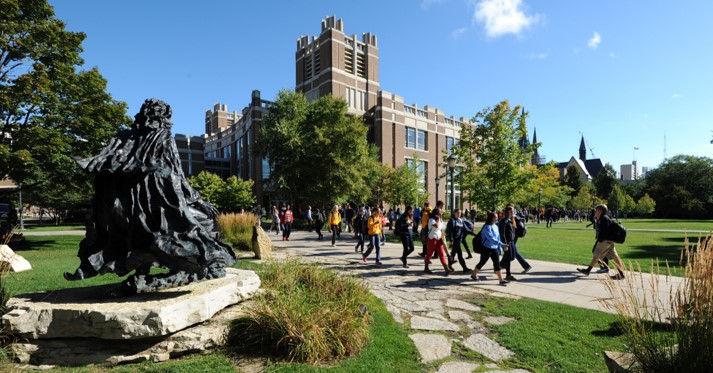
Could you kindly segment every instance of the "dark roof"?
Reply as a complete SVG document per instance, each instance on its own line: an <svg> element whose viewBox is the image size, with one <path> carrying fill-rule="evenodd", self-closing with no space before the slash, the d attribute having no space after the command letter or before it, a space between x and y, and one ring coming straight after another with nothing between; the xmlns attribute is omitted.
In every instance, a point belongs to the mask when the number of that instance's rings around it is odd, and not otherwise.
<svg viewBox="0 0 713 373"><path fill-rule="evenodd" d="M584 161L587 170L592 178L596 178L603 169L604 165L600 159L589 159Z"/></svg>

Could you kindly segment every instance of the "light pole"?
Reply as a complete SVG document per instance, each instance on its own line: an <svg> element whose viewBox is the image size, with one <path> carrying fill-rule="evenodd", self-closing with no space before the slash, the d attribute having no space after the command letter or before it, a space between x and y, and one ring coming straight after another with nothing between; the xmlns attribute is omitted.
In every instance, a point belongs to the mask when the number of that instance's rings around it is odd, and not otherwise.
<svg viewBox="0 0 713 373"><path fill-rule="evenodd" d="M437 175L435 178L436 191L435 196L435 200L438 201L438 197L440 181L440 177Z"/></svg>
<svg viewBox="0 0 713 373"><path fill-rule="evenodd" d="M451 197L450 195L451 205L451 215L455 209L455 201L454 178L454 171L457 161L458 157L452 154L447 158L447 163L449 168L450 176L450 181L451 185L450 189Z"/></svg>
<svg viewBox="0 0 713 373"><path fill-rule="evenodd" d="M538 191L538 200L537 217L537 222L539 225L540 221L540 211L541 201L541 197L543 190L540 188Z"/></svg>

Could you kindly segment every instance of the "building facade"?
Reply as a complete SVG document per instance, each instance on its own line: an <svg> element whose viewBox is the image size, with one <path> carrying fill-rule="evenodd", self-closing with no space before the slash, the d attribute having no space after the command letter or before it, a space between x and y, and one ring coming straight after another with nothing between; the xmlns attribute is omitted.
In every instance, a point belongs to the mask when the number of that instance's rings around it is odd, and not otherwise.
<svg viewBox="0 0 713 373"><path fill-rule="evenodd" d="M303 35L297 40L295 58L295 90L304 93L309 101L330 94L346 101L349 114L363 117L369 129L368 140L378 146L380 161L395 168L412 161L423 174L422 189L429 192L429 201L433 204L438 200L450 201L450 184L444 160L452 146L458 143L460 127L472 124L470 120L447 115L439 108L406 103L404 97L381 89L379 78L379 52L376 35L365 33L360 36L344 34L344 21L331 16L322 20L320 35L311 37ZM213 109L206 112L205 134L203 138L203 159L198 155L200 140L177 134L176 139L186 175L195 175L203 169L225 177L232 175L255 181L255 191L258 202L265 206L272 202L265 186L270 173L266 160L254 158L249 149L258 133L261 119L269 102L261 99L259 91L253 91L250 103L241 113L230 113L226 104L216 104ZM455 184L456 207L462 206L460 191Z"/></svg>

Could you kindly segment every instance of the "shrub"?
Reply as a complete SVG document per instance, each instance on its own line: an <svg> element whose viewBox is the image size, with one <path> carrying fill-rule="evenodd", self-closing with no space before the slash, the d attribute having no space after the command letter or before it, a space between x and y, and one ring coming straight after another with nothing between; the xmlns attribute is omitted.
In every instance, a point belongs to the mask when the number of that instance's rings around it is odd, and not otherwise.
<svg viewBox="0 0 713 373"><path fill-rule="evenodd" d="M632 275L628 277L624 284L607 281L607 288L615 300L612 305L622 319L621 325L627 339L630 352L634 354L643 372L707 372L713 365L713 236L711 231L705 239L699 239L697 245L690 245L687 237L680 260L686 263L685 276L682 283L673 280L666 262L666 275L662 281L659 276L651 276L651 280L646 281L637 267L638 275L633 274L633 265L629 265ZM661 271L660 265L652 262L651 275L658 275ZM659 333L662 324L669 324L663 329L669 329L672 333ZM643 292L643 296L637 294L636 288ZM661 294L672 294L665 297Z"/></svg>
<svg viewBox="0 0 713 373"><path fill-rule="evenodd" d="M230 213L228 214L220 214L217 218L221 240L229 244L234 248L241 250L252 250L252 240L253 228L259 220L259 216L252 213Z"/></svg>
<svg viewBox="0 0 713 373"><path fill-rule="evenodd" d="M246 316L234 321L229 338L229 343L239 349L261 347L285 356L290 360L315 364L355 355L367 344L369 337L369 324L372 320L366 310L365 304L369 293L359 280L350 276L341 276L335 271L321 268L314 265L303 264L298 260L291 260L285 263L269 262L259 272L263 285L267 290L255 299L253 304L248 308Z"/></svg>

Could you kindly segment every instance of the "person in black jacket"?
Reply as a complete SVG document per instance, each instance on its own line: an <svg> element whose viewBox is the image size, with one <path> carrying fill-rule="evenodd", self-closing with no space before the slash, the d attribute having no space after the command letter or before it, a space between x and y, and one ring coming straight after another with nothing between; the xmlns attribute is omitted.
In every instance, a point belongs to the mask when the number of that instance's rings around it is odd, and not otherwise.
<svg viewBox="0 0 713 373"><path fill-rule="evenodd" d="M402 262L404 268L408 268L407 257L414 251L413 234L414 221L413 214L413 208L410 206L406 206L404 213L399 217L395 224L396 234L399 235L403 246L403 252L400 259Z"/></svg>
<svg viewBox="0 0 713 373"><path fill-rule="evenodd" d="M469 231L464 221L461 217L461 210L456 208L453 212L453 216L449 219L446 230L446 234L449 245L451 248L451 252L448 259L452 262L455 261L456 257L464 272L472 271L467 266L462 254L461 246L465 241L467 234L474 234L471 227Z"/></svg>
<svg viewBox="0 0 713 373"><path fill-rule="evenodd" d="M611 219L607 214L608 209L606 205L601 204L595 207L594 215L596 222L596 232L597 242L593 254L593 258L590 264L587 268L576 268L579 272L586 276L589 275L593 267L600 259L605 258L613 259L618 269L618 273L610 278L616 280L625 278L623 270L624 265L616 250L614 243L611 239L609 232L610 232Z"/></svg>
<svg viewBox="0 0 713 373"><path fill-rule="evenodd" d="M517 240L516 233L516 222L514 214L514 208L511 206L507 206L504 211L504 214L498 225L501 238L504 243L508 244L508 248L504 253L500 264L506 271L506 280L511 281L518 281L511 273L511 262L519 256L524 263L523 267L527 270L532 267L520 256L517 250L516 241Z"/></svg>

